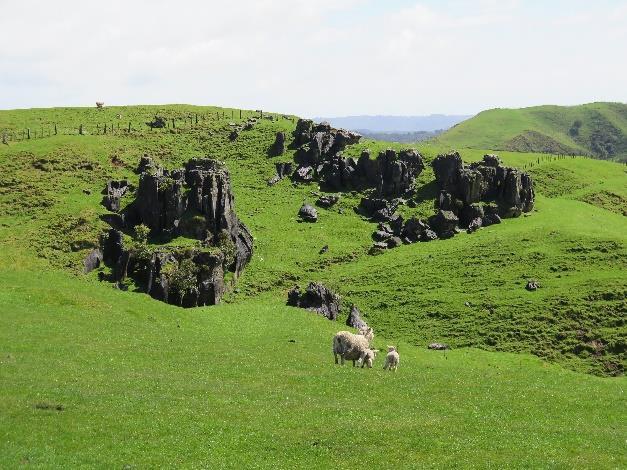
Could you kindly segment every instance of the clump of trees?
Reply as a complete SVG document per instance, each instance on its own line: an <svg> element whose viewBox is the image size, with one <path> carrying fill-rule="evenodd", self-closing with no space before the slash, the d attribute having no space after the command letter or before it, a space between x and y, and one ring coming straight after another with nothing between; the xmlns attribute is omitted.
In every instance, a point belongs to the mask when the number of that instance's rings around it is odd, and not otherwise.
<svg viewBox="0 0 627 470"><path fill-rule="evenodd" d="M579 131L582 126L582 121L580 120L575 120L571 126L569 130L569 134L572 138L573 137L579 136Z"/></svg>

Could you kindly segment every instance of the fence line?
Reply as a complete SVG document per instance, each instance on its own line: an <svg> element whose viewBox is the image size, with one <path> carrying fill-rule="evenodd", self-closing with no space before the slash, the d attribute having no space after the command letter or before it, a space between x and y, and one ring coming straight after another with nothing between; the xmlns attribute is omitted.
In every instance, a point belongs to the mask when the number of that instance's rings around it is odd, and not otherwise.
<svg viewBox="0 0 627 470"><path fill-rule="evenodd" d="M217 121L229 119L237 119L235 110L233 109L227 114L225 110L214 113L192 113L186 116L164 118L165 126L161 127L150 126L148 122L136 122L119 120L86 125L82 123L72 127L66 126L60 127L57 122L44 125L27 126L23 128L0 129L3 143L16 142L21 142L25 140L38 139L61 135L128 135L132 134L140 135L146 132L158 132L159 130L167 132L174 129L183 131L188 130L203 129L205 121ZM255 112L239 110L239 119L247 119L253 117L261 119L265 116L262 110L253 111ZM294 121L293 117L277 114L266 114L265 118L279 121L283 119Z"/></svg>

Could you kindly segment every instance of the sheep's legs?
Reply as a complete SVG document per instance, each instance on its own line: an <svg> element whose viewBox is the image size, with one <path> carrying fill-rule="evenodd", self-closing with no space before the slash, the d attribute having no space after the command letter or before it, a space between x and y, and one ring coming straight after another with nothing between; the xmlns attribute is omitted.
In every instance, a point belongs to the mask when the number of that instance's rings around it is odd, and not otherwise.
<svg viewBox="0 0 627 470"><path fill-rule="evenodd" d="M338 358L337 354L334 354L334 358L336 366L338 363Z"/></svg>

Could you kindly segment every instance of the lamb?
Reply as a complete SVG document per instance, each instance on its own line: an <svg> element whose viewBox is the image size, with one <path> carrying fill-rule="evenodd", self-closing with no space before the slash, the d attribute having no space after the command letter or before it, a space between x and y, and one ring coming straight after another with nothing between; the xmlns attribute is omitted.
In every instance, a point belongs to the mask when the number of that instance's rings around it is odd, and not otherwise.
<svg viewBox="0 0 627 470"><path fill-rule="evenodd" d="M361 365L362 369L367 364L368 368L372 368L373 363L375 358L376 358L376 354L380 351L377 349L367 349L362 355L360 358Z"/></svg>
<svg viewBox="0 0 627 470"><path fill-rule="evenodd" d="M347 331L341 331L337 333L333 339L332 349L336 364L338 364L338 355L343 366L345 360L352 360L354 367L357 360L365 360L370 350L370 343L374 336L372 328L361 329L358 335Z"/></svg>
<svg viewBox="0 0 627 470"><path fill-rule="evenodd" d="M104 102L98 102L97 100L96 105L96 107L99 108L99 109L104 107Z"/></svg>
<svg viewBox="0 0 627 470"><path fill-rule="evenodd" d="M399 355L395 346L388 346L388 352L383 369L392 371L392 370L396 372L400 359Z"/></svg>

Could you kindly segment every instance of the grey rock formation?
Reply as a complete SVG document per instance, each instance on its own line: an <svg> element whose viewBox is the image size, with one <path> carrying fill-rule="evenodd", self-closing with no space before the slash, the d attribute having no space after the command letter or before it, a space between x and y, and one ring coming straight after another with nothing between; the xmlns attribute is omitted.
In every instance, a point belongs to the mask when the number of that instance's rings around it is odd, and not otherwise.
<svg viewBox="0 0 627 470"><path fill-rule="evenodd" d="M298 215L300 219L306 222L316 222L318 217L317 211L314 207L309 204L303 204L299 210Z"/></svg>
<svg viewBox="0 0 627 470"><path fill-rule="evenodd" d="M530 212L533 208L535 196L531 176L517 169L502 166L498 157L494 155L485 155L482 161L471 164L467 166L463 165L460 155L456 152L451 154L440 155L433 160L432 165L439 186L451 195L451 201L459 200L465 205L493 201L498 205L500 217L515 217L524 212ZM441 197L440 208L444 210L452 210Z"/></svg>
<svg viewBox="0 0 627 470"><path fill-rule="evenodd" d="M317 313L331 320L335 320L341 308L341 298L322 284L311 282L302 293L298 285L289 291L287 305L303 308Z"/></svg>
<svg viewBox="0 0 627 470"><path fill-rule="evenodd" d="M103 205L109 210L117 213L120 209L120 200L126 193L130 188L127 180L109 180L103 192L104 196L102 202Z"/></svg>
<svg viewBox="0 0 627 470"><path fill-rule="evenodd" d="M459 220L455 214L451 211L447 211L439 210L437 214L429 218L429 226L437 233L438 237L443 239L451 237L455 235L455 231L459 222Z"/></svg>
<svg viewBox="0 0 627 470"><path fill-rule="evenodd" d="M428 345L428 349L435 350L444 350L449 349L449 346L447 344L435 342Z"/></svg>
<svg viewBox="0 0 627 470"><path fill-rule="evenodd" d="M103 254L101 249L97 248L91 251L84 259L84 273L88 273L100 267L103 262Z"/></svg>
<svg viewBox="0 0 627 470"><path fill-rule="evenodd" d="M321 195L316 201L316 205L323 208L329 208L336 204L339 200L340 199L339 195Z"/></svg>
<svg viewBox="0 0 627 470"><path fill-rule="evenodd" d="M139 224L145 224L150 228L151 234L175 237L180 235L201 240L200 246L183 248L164 246L157 249L141 248L125 249L121 231L112 229L102 238L103 260L113 268L115 281L120 282L130 275L154 298L185 307L217 304L225 291L224 277L225 271L232 271L236 279L251 259L253 251L253 239L247 227L239 221L235 211L229 173L223 163L212 159L198 158L189 160L185 168L168 171L145 159L140 164L140 168L147 168L141 174L135 200L121 218L121 230L130 229Z"/></svg>
<svg viewBox="0 0 627 470"><path fill-rule="evenodd" d="M362 319L361 313L357 307L354 303L351 307L350 312L348 316L346 321L346 325L359 330L368 328L368 324Z"/></svg>
<svg viewBox="0 0 627 470"><path fill-rule="evenodd" d="M424 168L424 164L421 155L414 150L403 150L397 155L395 151L389 149L384 152L381 152L377 158L379 176L378 179L377 191L379 196L390 197L397 197L402 195L410 189L416 178Z"/></svg>
<svg viewBox="0 0 627 470"><path fill-rule="evenodd" d="M358 208L358 212L367 217L371 218L376 221L389 221L392 217L398 206L398 202L393 200L389 200L381 198L375 198L363 197Z"/></svg>
<svg viewBox="0 0 627 470"><path fill-rule="evenodd" d="M272 186L277 183L282 179L286 177L291 175L293 171L293 166L292 162L279 162L275 164L276 174L272 178L268 180L268 185Z"/></svg>
<svg viewBox="0 0 627 470"><path fill-rule="evenodd" d="M284 154L285 150L285 133L281 131L277 132L275 137L275 141L272 145L269 152L271 156L279 156Z"/></svg>

